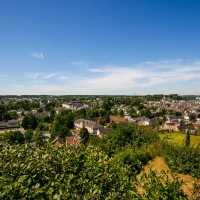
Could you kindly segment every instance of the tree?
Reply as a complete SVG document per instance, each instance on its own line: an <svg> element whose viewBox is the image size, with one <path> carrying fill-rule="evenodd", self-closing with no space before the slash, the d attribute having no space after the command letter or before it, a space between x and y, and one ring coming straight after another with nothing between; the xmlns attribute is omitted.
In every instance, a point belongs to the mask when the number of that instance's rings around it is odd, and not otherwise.
<svg viewBox="0 0 200 200"><path fill-rule="evenodd" d="M190 134L189 129L186 134L185 144L187 148L188 147L190 146Z"/></svg>
<svg viewBox="0 0 200 200"><path fill-rule="evenodd" d="M23 120L22 119L22 124L21 125L25 130L29 128L29 121L28 116L25 116Z"/></svg>
<svg viewBox="0 0 200 200"><path fill-rule="evenodd" d="M33 139L36 143L39 147L40 146L44 145L45 141L44 142L44 138L41 131L36 131L33 135Z"/></svg>
<svg viewBox="0 0 200 200"><path fill-rule="evenodd" d="M49 122L52 123L55 118L55 113L56 113L54 109L51 109L50 114Z"/></svg>
<svg viewBox="0 0 200 200"><path fill-rule="evenodd" d="M11 119L10 113L8 112L6 112L2 114L2 117L3 121L7 121Z"/></svg>
<svg viewBox="0 0 200 200"><path fill-rule="evenodd" d="M108 111L106 114L105 123L109 123L110 121L110 115Z"/></svg>
<svg viewBox="0 0 200 200"><path fill-rule="evenodd" d="M106 111L104 108L100 108L98 111L98 116L102 116L101 117L106 115L107 112Z"/></svg>
<svg viewBox="0 0 200 200"><path fill-rule="evenodd" d="M120 117L124 117L124 112L121 108L119 111L119 113Z"/></svg>
<svg viewBox="0 0 200 200"><path fill-rule="evenodd" d="M177 111L176 113L175 111L175 115L178 116L182 116L182 113Z"/></svg>
<svg viewBox="0 0 200 200"><path fill-rule="evenodd" d="M4 134L4 138L8 143L13 144L17 144L15 143L22 144L23 144L25 140L23 134L19 131L14 131L12 132L12 131Z"/></svg>
<svg viewBox="0 0 200 200"><path fill-rule="evenodd" d="M196 118L196 114L192 113L190 113L189 117L190 121L194 121Z"/></svg>
<svg viewBox="0 0 200 200"><path fill-rule="evenodd" d="M29 129L31 129L35 130L36 129L38 124L37 119L35 116L36 115L33 115L32 113L28 115Z"/></svg>
<svg viewBox="0 0 200 200"><path fill-rule="evenodd" d="M51 118L47 115L45 115L42 119L42 120L44 123L48 123L50 119Z"/></svg>
<svg viewBox="0 0 200 200"><path fill-rule="evenodd" d="M26 130L24 134L24 138L26 143L28 143L32 142L33 138L33 131L31 130Z"/></svg>
<svg viewBox="0 0 200 200"><path fill-rule="evenodd" d="M12 111L11 113L10 111L10 115L11 119L17 119L17 112L16 111Z"/></svg>
<svg viewBox="0 0 200 200"><path fill-rule="evenodd" d="M81 138L81 140L84 145L87 144L88 141L90 137L90 133L88 132L87 128L84 127L80 129L80 133L79 134Z"/></svg>
<svg viewBox="0 0 200 200"><path fill-rule="evenodd" d="M114 107L113 115L115 115L115 117L118 113L117 109L115 108Z"/></svg>
<svg viewBox="0 0 200 200"><path fill-rule="evenodd" d="M130 104L132 108L134 106L139 106L139 104L140 104L144 101L140 98L136 97L135 99L134 97Z"/></svg>
<svg viewBox="0 0 200 200"><path fill-rule="evenodd" d="M47 131L48 130L48 126L45 124L41 122L38 124L38 125L36 130L39 131Z"/></svg>
<svg viewBox="0 0 200 200"><path fill-rule="evenodd" d="M107 111L109 111L111 109L112 105L109 98L107 99L103 102L102 107L103 108Z"/></svg>
<svg viewBox="0 0 200 200"><path fill-rule="evenodd" d="M69 130L73 128L74 122L74 118L72 114L73 113L70 113L66 115L60 115L56 116L56 117L52 124L51 125L50 129L51 135L51 140L55 139L55 137L59 137L64 139L65 138L68 136L72 135L71 134Z"/></svg>

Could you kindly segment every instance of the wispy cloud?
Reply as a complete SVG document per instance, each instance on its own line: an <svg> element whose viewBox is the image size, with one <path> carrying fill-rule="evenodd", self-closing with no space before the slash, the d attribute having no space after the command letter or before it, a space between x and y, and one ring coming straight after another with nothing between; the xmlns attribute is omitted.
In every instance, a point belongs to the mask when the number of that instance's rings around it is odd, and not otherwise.
<svg viewBox="0 0 200 200"><path fill-rule="evenodd" d="M169 61L165 60L165 61L152 62L152 61L147 64L145 63L138 63L132 66L103 66L99 67L87 69L83 68L79 69L79 73L72 71L63 73L59 72L42 74L43 73L26 73L26 78L37 79L39 80L33 82L42 85L46 85L50 84L59 88L59 90L55 94L62 91L66 94L130 94L134 91L143 91L143 94L147 93L147 91L154 91L164 93L167 91L174 93L178 91L183 94L190 94L191 91L198 91L198 87L196 82L200 81L200 62L186 62L179 60ZM51 77L54 81L48 81ZM189 88L187 90L184 88ZM49 92L51 91L49 88Z"/></svg>
<svg viewBox="0 0 200 200"><path fill-rule="evenodd" d="M96 68L92 68L88 70L91 72L97 73L101 72L105 72L101 69Z"/></svg>
<svg viewBox="0 0 200 200"><path fill-rule="evenodd" d="M32 51L31 56L38 59L44 59L45 57L44 58L44 53L42 52L33 52Z"/></svg>
<svg viewBox="0 0 200 200"><path fill-rule="evenodd" d="M51 74L49 74L42 77L44 79L48 79L56 76L60 74L53 73Z"/></svg>
<svg viewBox="0 0 200 200"><path fill-rule="evenodd" d="M130 67L122 67L116 66L108 67L104 67L96 69L91 69L88 71L95 72L103 72L100 77L91 77L83 79L84 84L89 88L97 89L115 90L116 88L125 90L133 88L146 88L155 86L159 86L161 89L163 84L168 84L175 83L173 84L184 82L190 82L200 79L200 64L196 62L190 63L184 63L182 59L177 59L175 60L167 60L155 62L146 62L140 63L134 66ZM149 67L146 67L147 63L148 63Z"/></svg>
<svg viewBox="0 0 200 200"><path fill-rule="evenodd" d="M40 73L24 73L27 78L36 79L39 77Z"/></svg>
<svg viewBox="0 0 200 200"><path fill-rule="evenodd" d="M63 76L58 77L59 80L67 80L71 77Z"/></svg>

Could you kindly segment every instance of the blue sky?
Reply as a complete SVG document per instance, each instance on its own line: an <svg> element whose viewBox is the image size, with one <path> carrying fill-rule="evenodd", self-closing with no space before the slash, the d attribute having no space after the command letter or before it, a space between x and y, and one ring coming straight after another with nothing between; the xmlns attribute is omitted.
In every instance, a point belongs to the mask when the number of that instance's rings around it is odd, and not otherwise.
<svg viewBox="0 0 200 200"><path fill-rule="evenodd" d="M130 95L139 94L143 95L148 94L200 94L200 0L194 0L80 0L0 0L0 95L11 94L51 94L55 95L88 94L101 94L105 95L114 94Z"/></svg>

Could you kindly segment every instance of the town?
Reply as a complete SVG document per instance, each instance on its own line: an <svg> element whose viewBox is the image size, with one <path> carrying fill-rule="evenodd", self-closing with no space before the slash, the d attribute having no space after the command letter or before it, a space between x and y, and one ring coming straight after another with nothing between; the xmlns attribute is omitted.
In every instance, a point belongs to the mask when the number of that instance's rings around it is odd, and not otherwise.
<svg viewBox="0 0 200 200"><path fill-rule="evenodd" d="M153 127L157 131L161 133L165 131L170 132L180 132L184 134L188 131L194 135L200 135L200 98L197 96L180 96L176 94L166 95L159 95L135 96L47 96L43 95L39 96L0 96L0 133L3 138L7 133L20 132L24 137L26 141L39 143L42 142L52 142L57 148L60 144L69 145L79 145L84 138L81 138L79 133L82 128L86 128L90 136L97 136L102 137L105 133L110 131L118 123L131 123L140 125Z"/></svg>

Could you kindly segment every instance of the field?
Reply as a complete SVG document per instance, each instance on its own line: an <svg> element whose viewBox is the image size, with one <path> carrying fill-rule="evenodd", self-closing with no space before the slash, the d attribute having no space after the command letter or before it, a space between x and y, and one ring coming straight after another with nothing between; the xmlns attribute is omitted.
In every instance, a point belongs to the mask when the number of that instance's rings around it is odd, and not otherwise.
<svg viewBox="0 0 200 200"><path fill-rule="evenodd" d="M184 139L185 141L186 134L178 132L174 132L170 133L165 132L164 134L159 134L159 136L161 139L165 139L166 141L173 142L179 145L185 144L184 143ZM192 145L197 146L200 142L200 136L196 136L192 135L190 137L190 146L194 146Z"/></svg>

